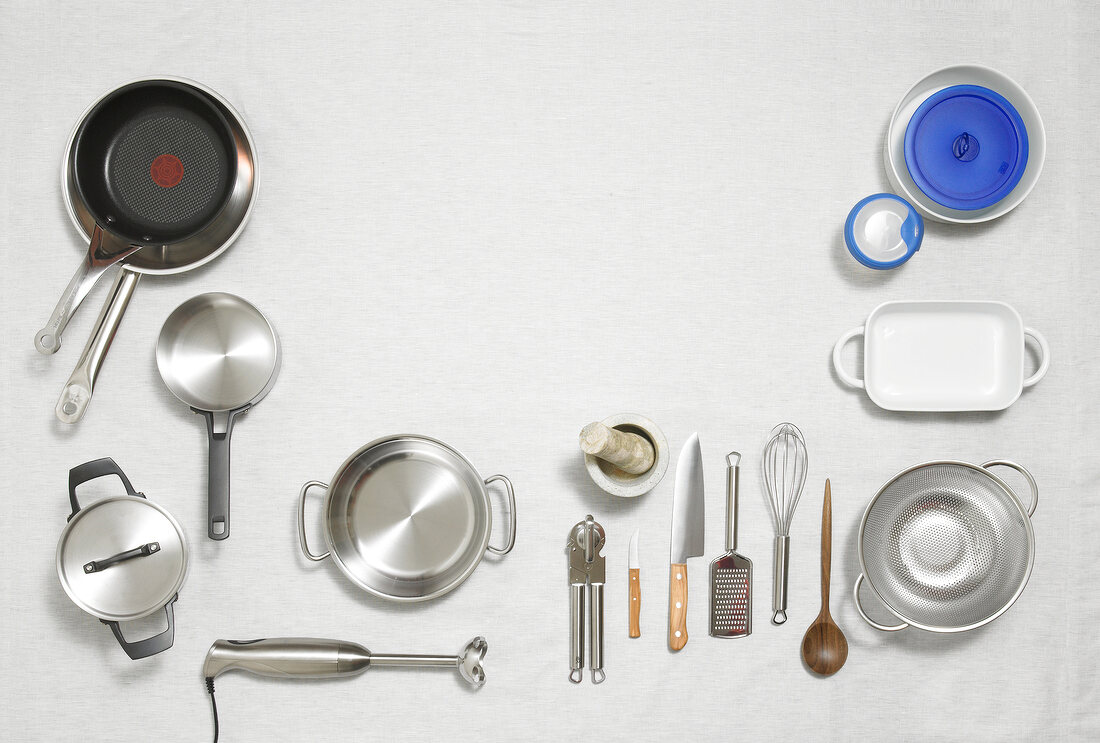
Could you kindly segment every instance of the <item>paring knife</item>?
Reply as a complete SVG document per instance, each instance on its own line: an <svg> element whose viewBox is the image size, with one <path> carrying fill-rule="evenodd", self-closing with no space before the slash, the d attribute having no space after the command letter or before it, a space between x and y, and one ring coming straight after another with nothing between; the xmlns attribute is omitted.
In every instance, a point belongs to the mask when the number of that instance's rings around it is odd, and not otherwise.
<svg viewBox="0 0 1100 743"><path fill-rule="evenodd" d="M705 520L703 471L701 451L698 434L694 433L684 445L677 463L673 510L671 538L669 606L669 648L675 651L681 650L689 640L686 625L688 592L687 558L703 556L704 550L704 534Z"/></svg>
<svg viewBox="0 0 1100 743"><path fill-rule="evenodd" d="M640 580L640 565L638 547L639 530L635 530L629 542L629 556L628 560L629 578L629 637L634 638L640 637L640 605L641 601Z"/></svg>

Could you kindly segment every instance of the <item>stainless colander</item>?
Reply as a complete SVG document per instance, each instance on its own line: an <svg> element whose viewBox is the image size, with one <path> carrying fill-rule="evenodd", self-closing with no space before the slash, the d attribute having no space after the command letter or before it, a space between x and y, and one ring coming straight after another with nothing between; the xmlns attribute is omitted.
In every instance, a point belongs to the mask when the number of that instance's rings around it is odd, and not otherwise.
<svg viewBox="0 0 1100 743"><path fill-rule="evenodd" d="M1024 467L1007 460L993 460L980 466L956 461L936 461L917 465L901 472L884 485L867 506L859 530L859 556L862 572L854 585L855 604L863 619L878 630L895 631L911 626L930 631L945 633L967 631L988 623L1004 613L1022 593L1033 567L1034 534L1030 518L1037 504L1038 490L1034 479ZM871 620L861 604L859 592L864 579L884 606L903 622L896 625L884 625ZM988 470L995 465L1009 467L1024 475L1031 489L1030 505L1026 508L1009 486Z"/></svg>

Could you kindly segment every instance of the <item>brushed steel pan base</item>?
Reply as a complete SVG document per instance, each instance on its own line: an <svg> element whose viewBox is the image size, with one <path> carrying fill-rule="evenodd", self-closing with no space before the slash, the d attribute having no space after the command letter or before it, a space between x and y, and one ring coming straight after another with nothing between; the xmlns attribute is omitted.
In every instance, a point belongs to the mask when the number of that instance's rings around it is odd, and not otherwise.
<svg viewBox="0 0 1100 743"><path fill-rule="evenodd" d="M417 601L433 598L457 587L474 571L486 550L504 555L514 542L514 498L510 483L501 475L484 480L463 456L442 442L422 436L400 435L370 443L348 458L328 487L322 519L330 556L350 579L367 591L390 600ZM488 545L492 527L492 511L486 484L498 479L506 486L511 502L512 527L508 545L501 550ZM316 561L329 555L313 555L304 541L304 495L310 486L325 487L323 483L311 482L301 492L299 527L304 553Z"/></svg>

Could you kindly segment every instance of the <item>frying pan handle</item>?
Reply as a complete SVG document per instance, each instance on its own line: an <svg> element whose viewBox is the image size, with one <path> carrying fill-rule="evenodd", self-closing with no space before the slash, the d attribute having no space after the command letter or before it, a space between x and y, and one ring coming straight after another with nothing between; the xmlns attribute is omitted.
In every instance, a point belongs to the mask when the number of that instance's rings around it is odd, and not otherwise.
<svg viewBox="0 0 1100 743"><path fill-rule="evenodd" d="M251 406L247 405L224 414L216 413L195 408L191 409L205 418L207 425L209 443L208 466L208 538L219 541L228 538L230 530L230 444L232 429L236 416L246 411Z"/></svg>
<svg viewBox="0 0 1100 743"><path fill-rule="evenodd" d="M123 268L118 274L96 322L95 328L76 367L66 383L55 409L55 414L62 423L75 424L84 416L94 390L94 384L140 277L137 273Z"/></svg>
<svg viewBox="0 0 1100 743"><path fill-rule="evenodd" d="M848 331L842 335L833 348L832 357L834 367L838 376L843 382L849 386L860 389L864 388L864 381L849 374L844 368L841 356L842 350L847 343L856 337L864 334L864 326L859 326Z"/></svg>
<svg viewBox="0 0 1100 743"><path fill-rule="evenodd" d="M61 334L77 308L108 268L140 249L141 245L126 245L104 249L103 244L103 231L97 222L91 235L89 249L76 272L66 288L47 323L35 336L35 346L41 354L54 354L61 347Z"/></svg>
<svg viewBox="0 0 1100 743"><path fill-rule="evenodd" d="M487 549L491 552L498 555L506 555L513 549L516 535L516 510L514 490L511 482L506 476L500 475L495 475L486 479L484 482L486 486L495 481L503 482L508 496L508 510L510 517L509 536L505 547L501 548L497 548L487 544Z"/></svg>
<svg viewBox="0 0 1100 743"><path fill-rule="evenodd" d="M988 469L994 466L1004 466L1019 472L1027 481L1031 491L1031 498L1026 512L1030 518L1036 509L1038 498L1038 489L1037 484L1034 478L1028 470L1022 466L1009 460L992 460L982 464L983 468Z"/></svg>
<svg viewBox="0 0 1100 743"><path fill-rule="evenodd" d="M861 586L865 579L865 575L862 572L857 579L854 586L853 592L856 608L860 615L870 626L881 631L890 632L903 630L909 626L908 623L902 622L901 624L892 626L880 624L872 620L863 609L860 599L859 591Z"/></svg>
<svg viewBox="0 0 1100 743"><path fill-rule="evenodd" d="M328 484L318 481L309 481L302 487L299 495L298 522L298 529L300 545L303 554L309 559L316 562L322 561L330 555L330 551L322 554L316 554L312 553L308 545L305 529L305 500L308 490L313 487L316 487L328 490Z"/></svg>

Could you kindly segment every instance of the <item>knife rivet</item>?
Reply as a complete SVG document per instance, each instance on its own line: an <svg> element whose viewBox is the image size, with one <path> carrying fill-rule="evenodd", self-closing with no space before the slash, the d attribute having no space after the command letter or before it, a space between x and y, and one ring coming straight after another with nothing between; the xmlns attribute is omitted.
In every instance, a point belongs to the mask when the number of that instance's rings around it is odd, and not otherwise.
<svg viewBox="0 0 1100 743"><path fill-rule="evenodd" d="M677 609L682 608L682 603L680 602L676 602L676 607Z"/></svg>
<svg viewBox="0 0 1100 743"><path fill-rule="evenodd" d="M677 580L681 580L682 578L682 574L678 572L676 576Z"/></svg>

